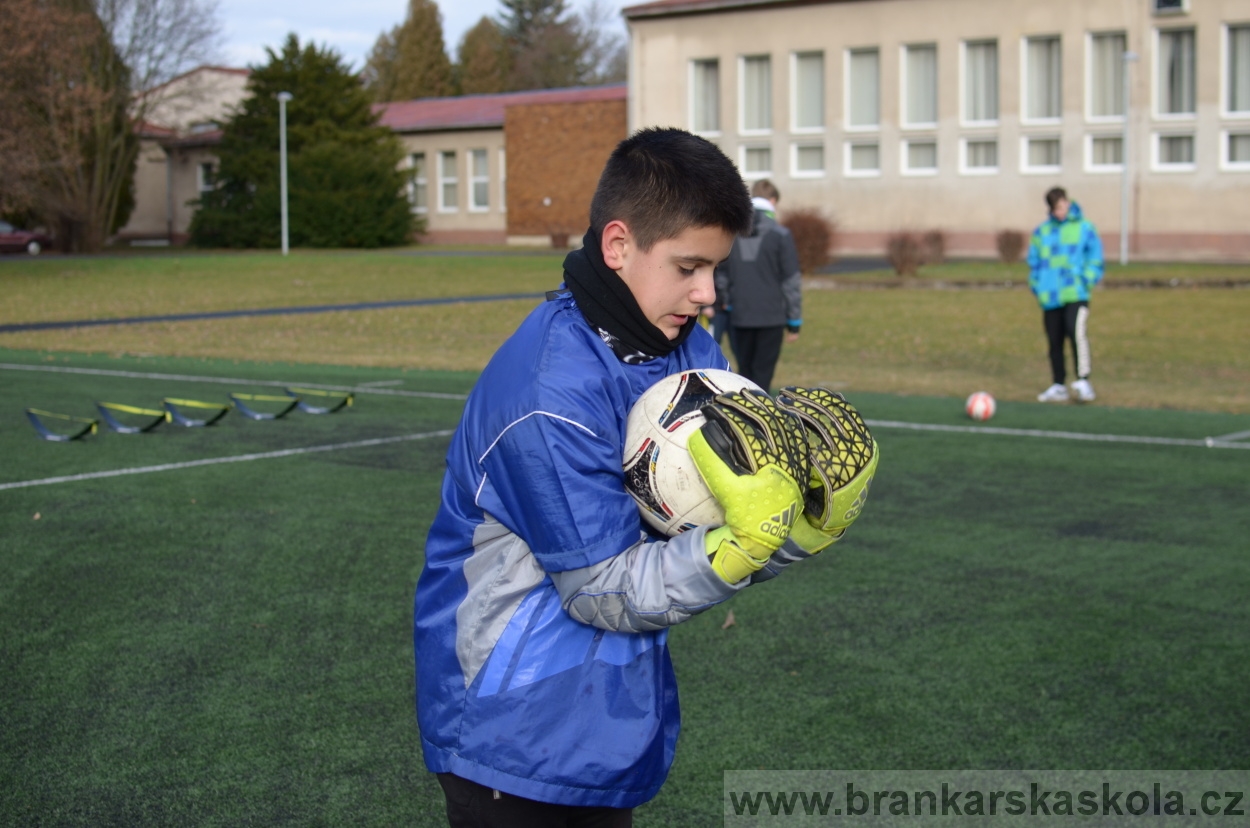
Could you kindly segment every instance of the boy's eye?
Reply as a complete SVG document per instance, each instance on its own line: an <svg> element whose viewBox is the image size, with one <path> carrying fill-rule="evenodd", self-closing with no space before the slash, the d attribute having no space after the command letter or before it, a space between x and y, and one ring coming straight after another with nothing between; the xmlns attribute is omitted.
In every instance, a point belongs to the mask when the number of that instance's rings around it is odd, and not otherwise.
<svg viewBox="0 0 1250 828"><path fill-rule="evenodd" d="M678 267L679 273L684 276L690 276L694 275L696 271L696 267L689 267L679 264Z"/></svg>

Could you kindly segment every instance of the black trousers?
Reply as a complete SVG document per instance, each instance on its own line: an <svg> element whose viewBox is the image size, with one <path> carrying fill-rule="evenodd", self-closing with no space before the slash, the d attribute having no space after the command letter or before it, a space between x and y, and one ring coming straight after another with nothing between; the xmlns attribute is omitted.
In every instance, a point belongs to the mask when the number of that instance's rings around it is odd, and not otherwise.
<svg viewBox="0 0 1250 828"><path fill-rule="evenodd" d="M1091 372L1091 362L1089 342L1087 336L1088 302L1082 301L1043 311L1043 322L1048 342L1053 384L1065 385L1065 341L1071 341L1076 378L1087 379Z"/></svg>
<svg viewBox="0 0 1250 828"><path fill-rule="evenodd" d="M776 366L781 353L785 330L784 326L761 328L751 328L731 327L731 343L738 365L738 373L754 382L767 392L771 391L771 385Z"/></svg>
<svg viewBox="0 0 1250 828"><path fill-rule="evenodd" d="M620 809L601 807L582 807L544 803L504 793L498 793L487 787L451 774L437 774L446 798L449 828L632 828L632 809Z"/></svg>

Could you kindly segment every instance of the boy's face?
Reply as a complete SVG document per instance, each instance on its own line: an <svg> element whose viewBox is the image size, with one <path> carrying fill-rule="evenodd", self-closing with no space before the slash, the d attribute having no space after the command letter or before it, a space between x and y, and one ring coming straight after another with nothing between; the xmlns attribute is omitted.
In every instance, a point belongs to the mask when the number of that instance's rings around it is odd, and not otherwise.
<svg viewBox="0 0 1250 828"><path fill-rule="evenodd" d="M715 299L714 267L730 255L734 234L716 226L688 228L675 237L659 241L648 251L641 251L625 223L618 220L608 223L602 234L604 260L616 272L630 289L646 318L670 339L676 338L689 318L696 316L702 306L713 304Z"/></svg>
<svg viewBox="0 0 1250 828"><path fill-rule="evenodd" d="M1066 220L1070 206L1070 201L1066 198L1059 198L1052 211L1052 215L1056 220L1061 222Z"/></svg>

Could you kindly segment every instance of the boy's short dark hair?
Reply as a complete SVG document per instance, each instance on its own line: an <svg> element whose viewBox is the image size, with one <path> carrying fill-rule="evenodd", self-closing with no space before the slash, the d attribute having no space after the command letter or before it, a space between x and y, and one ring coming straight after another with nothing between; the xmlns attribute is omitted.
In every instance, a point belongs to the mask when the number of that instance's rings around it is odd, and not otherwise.
<svg viewBox="0 0 1250 828"><path fill-rule="evenodd" d="M1048 191L1044 197L1050 211L1053 211L1060 200L1068 198L1064 188L1055 186Z"/></svg>
<svg viewBox="0 0 1250 828"><path fill-rule="evenodd" d="M749 232L753 212L745 185L736 167L719 148L707 140L677 128L646 128L619 143L606 164L591 202L590 227L598 234L613 220L623 220L642 250L649 251L656 243L676 236L691 227L719 226L735 236Z"/></svg>

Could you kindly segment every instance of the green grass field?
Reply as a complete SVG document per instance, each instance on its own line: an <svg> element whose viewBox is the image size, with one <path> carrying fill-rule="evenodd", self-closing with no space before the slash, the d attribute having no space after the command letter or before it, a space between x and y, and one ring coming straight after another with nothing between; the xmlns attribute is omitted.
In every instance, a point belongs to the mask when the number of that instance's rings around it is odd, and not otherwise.
<svg viewBox="0 0 1250 828"><path fill-rule="evenodd" d="M422 765L412 705L411 600L452 427L483 358L533 302L0 335L0 820L0 826L441 825L441 793ZM1119 345L1101 328L1100 405L1045 406L1028 401L1045 362L1031 298L1017 291L811 290L803 344L785 353L778 379L836 383L871 421L884 454L869 506L844 543L672 631L671 639L685 721L674 771L659 797L636 812L639 828L720 826L725 769L1242 768L1250 766L1249 510L1250 410L1245 290L1105 291L1097 299L1095 322L1135 333ZM550 257L417 258L383 254L270 256L236 255L5 262L0 268L0 323L89 316L543 290L553 283ZM224 402L229 391L261 394L303 384L357 389L356 405L335 414L252 422L233 412L210 429L163 425L146 435L99 433L70 444L40 441L22 414L26 406L87 416L95 399L154 408L164 396ZM999 395L999 413L987 427L970 424L960 404L973 382ZM1152 381L1160 391L1139 408L1125 405ZM316 282L316 295L284 291L293 278ZM885 329L851 345L837 331L867 332Z"/></svg>

